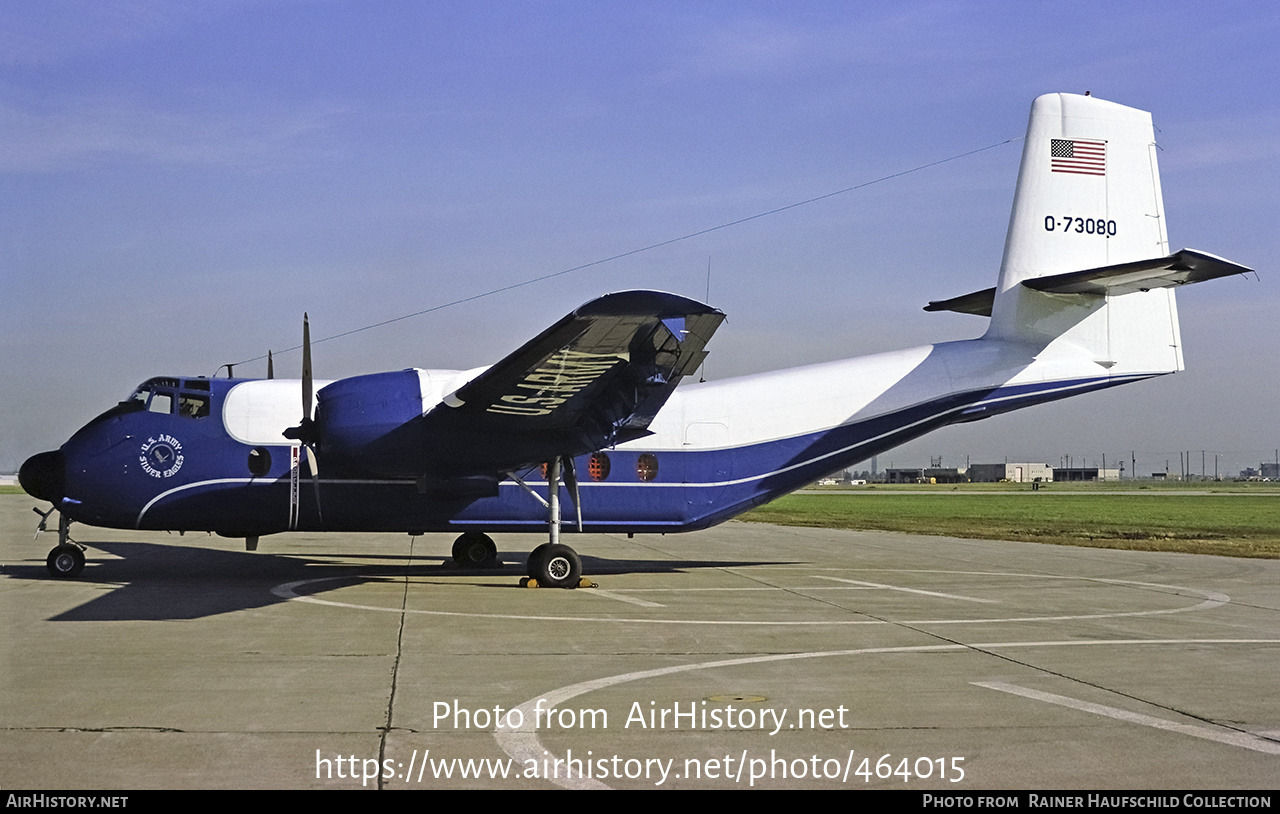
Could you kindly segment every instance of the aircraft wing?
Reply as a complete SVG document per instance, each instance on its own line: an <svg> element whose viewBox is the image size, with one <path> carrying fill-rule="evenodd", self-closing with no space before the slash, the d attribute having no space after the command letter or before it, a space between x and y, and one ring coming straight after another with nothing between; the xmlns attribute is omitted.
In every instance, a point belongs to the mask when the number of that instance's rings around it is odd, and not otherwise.
<svg viewBox="0 0 1280 814"><path fill-rule="evenodd" d="M557 456L579 455L649 434L647 428L682 378L694 372L707 354L704 347L724 318L722 311L677 295L648 291L628 291L606 295L586 303L451 394L424 416L430 474L445 478L505 472L545 462Z"/></svg>

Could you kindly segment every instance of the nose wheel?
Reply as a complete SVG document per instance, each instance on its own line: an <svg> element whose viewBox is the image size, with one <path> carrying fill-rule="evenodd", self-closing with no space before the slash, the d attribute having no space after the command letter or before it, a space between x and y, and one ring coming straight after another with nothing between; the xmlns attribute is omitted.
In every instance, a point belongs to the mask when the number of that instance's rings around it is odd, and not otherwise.
<svg viewBox="0 0 1280 814"><path fill-rule="evenodd" d="M67 543L59 545L52 549L47 558L46 562L49 573L56 578L72 578L77 576L82 572L86 561L84 553L77 545Z"/></svg>

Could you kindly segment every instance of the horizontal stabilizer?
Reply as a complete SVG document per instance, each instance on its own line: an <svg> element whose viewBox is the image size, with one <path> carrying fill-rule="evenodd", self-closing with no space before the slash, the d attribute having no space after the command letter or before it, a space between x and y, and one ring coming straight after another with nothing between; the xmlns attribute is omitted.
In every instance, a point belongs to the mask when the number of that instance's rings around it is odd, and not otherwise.
<svg viewBox="0 0 1280 814"><path fill-rule="evenodd" d="M989 317L991 316L996 290L994 286L983 290L940 301L931 301L922 309L928 312L951 311Z"/></svg>
<svg viewBox="0 0 1280 814"><path fill-rule="evenodd" d="M1065 294L1117 295L1184 285L1230 276L1251 273L1253 269L1204 252L1184 249L1169 256L1023 280L1022 285L1044 293ZM940 301L932 301L923 309L928 312L951 311L990 317L996 292L994 287Z"/></svg>
<svg viewBox="0 0 1280 814"><path fill-rule="evenodd" d="M1023 280L1022 285L1045 293L1074 294L1116 295L1189 284L1232 275L1250 273L1252 269L1203 252L1184 249L1170 256Z"/></svg>

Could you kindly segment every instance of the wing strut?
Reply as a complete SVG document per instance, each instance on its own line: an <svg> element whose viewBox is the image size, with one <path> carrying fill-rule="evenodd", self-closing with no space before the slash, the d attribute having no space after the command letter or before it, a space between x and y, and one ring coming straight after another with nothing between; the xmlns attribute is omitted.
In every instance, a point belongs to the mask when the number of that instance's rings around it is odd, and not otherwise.
<svg viewBox="0 0 1280 814"><path fill-rule="evenodd" d="M577 528L578 534L583 532L582 510L578 485L573 458L564 455L563 459L563 476L575 508Z"/></svg>

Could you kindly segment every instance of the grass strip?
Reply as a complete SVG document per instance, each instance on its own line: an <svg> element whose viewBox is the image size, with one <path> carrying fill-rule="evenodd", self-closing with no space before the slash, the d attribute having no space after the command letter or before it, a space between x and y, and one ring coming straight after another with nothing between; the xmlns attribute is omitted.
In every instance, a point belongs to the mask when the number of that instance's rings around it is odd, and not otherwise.
<svg viewBox="0 0 1280 814"><path fill-rule="evenodd" d="M1280 499L1271 494L1119 494L1025 490L1005 493L865 492L790 495L742 516L743 520L784 525L861 530L878 530L968 538L1012 540L1083 546L1280 559Z"/></svg>

